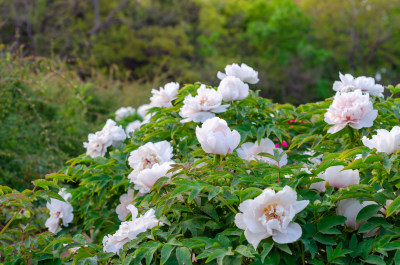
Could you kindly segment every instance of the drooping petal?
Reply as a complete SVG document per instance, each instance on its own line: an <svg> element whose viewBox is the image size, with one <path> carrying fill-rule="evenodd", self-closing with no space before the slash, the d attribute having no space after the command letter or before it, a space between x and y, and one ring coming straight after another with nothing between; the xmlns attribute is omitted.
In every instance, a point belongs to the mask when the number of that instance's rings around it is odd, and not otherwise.
<svg viewBox="0 0 400 265"><path fill-rule="evenodd" d="M286 233L282 233L276 230L272 236L273 239L276 243L283 244L291 243L296 241L300 238L302 234L302 230L299 224L295 223L291 223L287 226L287 230Z"/></svg>

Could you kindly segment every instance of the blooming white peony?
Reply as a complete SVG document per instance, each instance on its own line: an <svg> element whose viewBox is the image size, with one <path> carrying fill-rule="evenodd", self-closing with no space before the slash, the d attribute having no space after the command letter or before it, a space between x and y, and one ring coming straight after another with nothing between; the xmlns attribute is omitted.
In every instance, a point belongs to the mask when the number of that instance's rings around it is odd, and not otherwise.
<svg viewBox="0 0 400 265"><path fill-rule="evenodd" d="M146 231L156 226L162 226L163 224L156 218L155 213L153 209L148 210L144 215L137 218L138 212L137 208L132 205L128 205L127 207L132 214L132 221L122 222L119 228L114 235L108 235L103 238L103 248L104 252L109 252L114 253L119 255L120 250L123 248L124 244L128 242L137 237L137 235Z"/></svg>
<svg viewBox="0 0 400 265"><path fill-rule="evenodd" d="M221 155L225 155L228 153L232 153L233 151L238 145L240 141L240 134L235 130L231 131L228 126L225 120L221 119L217 117L214 117L205 121L200 129L197 125L196 130L196 134L197 138L203 149L207 153L211 153Z"/></svg>
<svg viewBox="0 0 400 265"><path fill-rule="evenodd" d="M68 225L73 219L73 208L71 204L67 200L71 197L71 193L66 193L65 188L63 188L58 193L66 202L51 198L49 203L47 203L47 207L50 211L50 216L46 221L45 225L49 230L50 232L55 234L61 230L59 224L59 220L62 219L64 227Z"/></svg>
<svg viewBox="0 0 400 265"><path fill-rule="evenodd" d="M116 125L116 122L110 119L108 119L106 123L106 124L102 130L102 131L107 139L110 141L113 146L117 145L124 141L126 138L127 137L125 132L121 125L119 126Z"/></svg>
<svg viewBox="0 0 400 265"><path fill-rule="evenodd" d="M249 94L249 86L242 81L238 78L233 76L228 76L221 80L218 88L218 92L222 95L223 101L227 102L237 100L241 100L246 98Z"/></svg>
<svg viewBox="0 0 400 265"><path fill-rule="evenodd" d="M329 129L327 133L335 133L343 129L347 124L351 127L355 129L360 129L364 127L371 127L373 124L373 122L377 116L377 110L374 110L372 102L369 99L369 95L363 95L360 89L353 92L343 93L338 92L335 96L333 101L328 110L325 114L325 122L334 126Z"/></svg>
<svg viewBox="0 0 400 265"><path fill-rule="evenodd" d="M116 121L119 121L126 117L128 117L135 114L136 110L133 108L129 106L130 107L122 107L118 109L115 113L116 117L115 116Z"/></svg>
<svg viewBox="0 0 400 265"><path fill-rule="evenodd" d="M375 79L371 77L367 77L363 76L355 78L350 74L346 74L344 75L340 73L339 72L339 76L341 81L335 81L333 85L333 90L340 92L349 92L357 90L361 90L362 92L367 93L373 96L376 96L383 97L384 86L383 88L383 86L379 84L375 84Z"/></svg>
<svg viewBox="0 0 400 265"><path fill-rule="evenodd" d="M121 195L120 199L120 203L116 208L116 213L118 214L118 218L122 221L125 221L127 216L130 212L128 208L126 207L129 205L133 202L134 198L134 190L129 188L127 193Z"/></svg>
<svg viewBox="0 0 400 265"><path fill-rule="evenodd" d="M180 116L184 118L180 123L184 123L192 121L197 122L203 122L210 118L215 117L214 113L218 113L225 112L229 105L221 105L222 99L222 95L213 89L208 89L203 83L197 91L198 94L194 97L191 95L186 96L184 100L183 105L179 112Z"/></svg>
<svg viewBox="0 0 400 265"><path fill-rule="evenodd" d="M138 120L134 121L130 123L126 126L125 131L127 135L128 137L129 135L129 134L134 132L141 127L142 124L143 123Z"/></svg>
<svg viewBox="0 0 400 265"><path fill-rule="evenodd" d="M336 211L337 215L345 216L347 219L345 222L346 225L354 230L355 230L359 229L362 224L366 221L362 222L356 223L356 218L361 209L368 205L375 204L377 203L370 201L366 201L362 203L355 199L344 199L339 202Z"/></svg>
<svg viewBox="0 0 400 265"><path fill-rule="evenodd" d="M149 104L144 104L140 106L139 106L137 110L138 113L140 117L144 119L147 114L147 111L151 108L153 107Z"/></svg>
<svg viewBox="0 0 400 265"><path fill-rule="evenodd" d="M325 191L325 185L327 184L332 187L339 188L347 187L352 185L359 184L360 181L359 172L358 170L341 170L345 167L340 165L338 166L334 166L327 168L323 174L319 174L317 177L325 180L311 184L310 188L314 188L321 192Z"/></svg>
<svg viewBox="0 0 400 265"><path fill-rule="evenodd" d="M376 148L378 152L383 152L389 155L395 153L400 147L400 127L398 126L394 126L390 132L384 129L378 129L377 131L377 135L372 135L372 139L368 139L365 135L362 139L363 144L371 149Z"/></svg>
<svg viewBox="0 0 400 265"><path fill-rule="evenodd" d="M110 144L108 140L104 136L103 138L101 132L97 132L94 134L89 134L88 137L88 142L83 143L84 148L88 149L87 150L86 154L93 158L98 157L104 157L105 154L107 150L107 148Z"/></svg>
<svg viewBox="0 0 400 265"><path fill-rule="evenodd" d="M138 190L142 193L148 193L156 181L160 178L166 176L171 176L166 173L171 169L171 164L175 162L171 161L173 149L169 142L165 141L160 141L162 142L152 143L150 142L140 147L136 150L131 152L128 161L130 166L134 169L128 176L131 182L135 184L134 188Z"/></svg>
<svg viewBox="0 0 400 265"><path fill-rule="evenodd" d="M149 104L153 107L161 107L159 108L166 107L172 107L172 101L177 98L176 95L178 94L179 84L180 83L170 82L165 85L163 89L161 86L159 90L154 89L150 92L154 95L150 98L151 103Z"/></svg>
<svg viewBox="0 0 400 265"><path fill-rule="evenodd" d="M129 165L136 171L141 171L147 168L151 168L154 164L162 164L166 162L172 162L173 149L169 142L165 141L154 143L150 142L140 147L136 150L132 151L128 159Z"/></svg>
<svg viewBox="0 0 400 265"><path fill-rule="evenodd" d="M88 134L88 141L83 144L87 150L86 154L92 157L92 158L97 157L102 157L106 154L107 148L111 145L118 145L126 139L126 135L124 130L123 130L122 126L117 126L114 120L108 119L105 125L102 130L97 132L94 134Z"/></svg>
<svg viewBox="0 0 400 265"><path fill-rule="evenodd" d="M239 205L239 209L242 213L235 214L235 223L238 228L245 230L244 234L248 242L256 249L261 240L272 236L273 240L280 244L284 244L293 242L299 239L302 233L302 230L299 224L292 222L296 214L304 209L308 205L309 201L307 200L297 201L297 192L288 186L285 186L282 190L276 193L271 189L266 189L258 196L256 198L247 200Z"/></svg>
<svg viewBox="0 0 400 265"><path fill-rule="evenodd" d="M284 154L279 162L267 157L259 155L258 154L262 153L266 153L274 155L274 149L278 150L280 154L284 151L280 148L276 148L272 140L268 139L269 138L265 138L260 141L260 145L258 145L257 141L253 143L243 143L240 148L237 149L238 156L245 160L249 161L254 160L260 160L270 164L276 165L280 167L286 165L288 161L287 160L287 154Z"/></svg>
<svg viewBox="0 0 400 265"><path fill-rule="evenodd" d="M252 68L243 63L242 63L240 67L239 65L234 63L235 64L229 65L228 64L225 68L225 73L218 72L217 77L221 80L228 76L233 76L238 78L244 82L251 84L255 84L259 82L258 76L258 72L256 71Z"/></svg>
<svg viewBox="0 0 400 265"><path fill-rule="evenodd" d="M162 177L171 177L171 174L168 174L168 171L172 168L171 166L172 162L165 162L167 163L157 164L159 163L154 164L151 168L146 168L138 172L139 171L132 171L128 176L128 177L133 184L134 182L134 188L139 191L139 192L144 194L149 192L157 180L161 178Z"/></svg>

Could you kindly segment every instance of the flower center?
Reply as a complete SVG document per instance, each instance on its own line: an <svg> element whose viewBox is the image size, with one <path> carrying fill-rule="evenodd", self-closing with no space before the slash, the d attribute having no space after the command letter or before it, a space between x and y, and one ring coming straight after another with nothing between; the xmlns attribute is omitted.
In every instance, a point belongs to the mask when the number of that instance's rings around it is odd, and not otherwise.
<svg viewBox="0 0 400 265"><path fill-rule="evenodd" d="M202 96L201 96L199 100L199 104L202 105L203 105L208 101L207 98L208 97Z"/></svg>
<svg viewBox="0 0 400 265"><path fill-rule="evenodd" d="M263 212L265 216L267 221L274 219L276 219L279 221L281 221L281 216L285 216L284 210L283 212L282 209L278 209L277 211L277 204L275 203L276 204L271 204L264 208ZM281 208L280 206L279 208Z"/></svg>
<svg viewBox="0 0 400 265"><path fill-rule="evenodd" d="M154 154L150 154L146 156L142 159L143 167L145 168L149 168L153 165L160 162L158 160L156 154L152 153Z"/></svg>

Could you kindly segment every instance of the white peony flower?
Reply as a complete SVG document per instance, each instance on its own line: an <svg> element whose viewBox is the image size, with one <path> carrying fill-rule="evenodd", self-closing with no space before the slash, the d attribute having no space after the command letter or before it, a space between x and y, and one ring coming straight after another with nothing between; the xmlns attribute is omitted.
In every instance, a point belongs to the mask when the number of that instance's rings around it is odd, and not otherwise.
<svg viewBox="0 0 400 265"><path fill-rule="evenodd" d="M137 170L132 171L128 176L128 177L133 184L134 182L134 188L139 191L139 192L144 194L149 192L157 180L161 178L162 177L171 177L171 174L167 174L168 171L172 168L171 166L172 162L168 162L160 164L155 164L150 168L146 168L140 171L135 171Z"/></svg>
<svg viewBox="0 0 400 265"><path fill-rule="evenodd" d="M346 225L354 230L358 230L365 221L363 222L356 223L356 218L361 209L368 205L375 204L377 203L370 201L366 201L362 203L355 199L344 199L339 202L336 211L337 215L345 216L347 219L345 222Z"/></svg>
<svg viewBox="0 0 400 265"><path fill-rule="evenodd" d="M214 113L218 113L225 112L229 105L221 105L222 99L222 95L213 89L207 89L203 83L197 91L198 94L194 97L191 95L186 96L184 100L184 104L179 112L180 116L184 118L180 123L184 123L192 121L197 122L204 122L210 118L215 117Z"/></svg>
<svg viewBox="0 0 400 265"><path fill-rule="evenodd" d="M304 209L308 204L309 200L297 201L297 192L288 186L285 186L282 190L276 193L271 189L266 189L258 196L256 198L247 200L239 205L239 209L242 213L235 214L235 223L238 228L245 230L244 234L248 242L256 249L262 239L272 236L273 240L280 244L284 244L293 242L299 239L302 233L302 230L299 224L292 222L296 214Z"/></svg>
<svg viewBox="0 0 400 265"><path fill-rule="evenodd" d="M214 117L205 121L200 129L197 125L196 130L196 134L197 138L203 149L206 153L210 153L222 155L226 155L228 153L232 153L233 151L238 145L240 141L240 134L235 130L231 131L228 126L225 120L221 119L217 117Z"/></svg>
<svg viewBox="0 0 400 265"><path fill-rule="evenodd" d="M376 96L383 97L384 86L383 88L383 86L379 84L375 84L375 82L374 78L370 77L361 76L361 77L354 78L351 74L347 74L343 75L344 74L339 73L339 76L341 81L335 81L333 85L333 90L340 92L349 92L357 90L361 90L362 92L367 93L373 96Z"/></svg>
<svg viewBox="0 0 400 265"><path fill-rule="evenodd" d="M140 117L144 119L147 114L147 111L151 108L153 107L149 104L144 104L140 106L139 106L137 110L138 113Z"/></svg>
<svg viewBox="0 0 400 265"><path fill-rule="evenodd" d="M222 95L223 101L227 102L237 100L241 100L246 98L249 94L249 86L242 81L238 78L233 76L228 76L221 80L218 88L218 92Z"/></svg>
<svg viewBox="0 0 400 265"><path fill-rule="evenodd" d="M355 129L360 129L364 127L371 127L373 124L373 122L377 116L377 110L374 110L372 102L369 99L369 95L363 95L360 90L355 90L354 92L344 93L340 93L338 92L335 96L333 101L328 110L325 114L325 122L334 126L329 129L327 133L335 133L343 129L347 124L351 127Z"/></svg>
<svg viewBox="0 0 400 265"><path fill-rule="evenodd" d="M128 117L135 114L136 110L133 108L129 106L130 107L122 107L118 109L115 113L116 117L115 116L116 121L119 121L126 117Z"/></svg>
<svg viewBox="0 0 400 265"><path fill-rule="evenodd" d="M363 144L371 149L376 148L378 152L383 152L389 155L395 153L400 147L400 127L398 126L394 126L390 132L384 129L379 129L377 130L377 134L372 136L372 139L368 139L365 135L362 139Z"/></svg>
<svg viewBox="0 0 400 265"><path fill-rule="evenodd" d="M123 248L124 244L128 242L137 237L137 235L151 229L156 226L161 226L164 224L158 220L155 215L155 211L152 209L148 210L144 215L137 218L138 212L137 208L132 205L128 205L127 207L132 214L132 221L122 222L119 228L114 235L108 235L103 238L103 248L104 252L109 252L114 253L119 255L120 250Z"/></svg>
<svg viewBox="0 0 400 265"><path fill-rule="evenodd" d="M150 142L140 147L136 150L132 151L128 159L129 165L136 171L141 171L147 168L150 168L156 164L162 164L166 162L172 162L173 149L169 142L165 141L154 143Z"/></svg>
<svg viewBox="0 0 400 265"><path fill-rule="evenodd" d="M126 135L124 130L121 125L119 126L116 125L116 122L110 119L108 119L106 123L106 124L102 130L102 131L111 142L111 146L112 144L114 146L119 144L125 140L127 136Z"/></svg>
<svg viewBox="0 0 400 265"><path fill-rule="evenodd" d="M122 195L121 196L119 200L120 200L120 204L116 207L116 213L118 214L118 218L122 221L125 221L126 219L126 218L130 212L128 208L126 207L129 205L133 202L134 198L134 190L129 188L128 187L128 192Z"/></svg>
<svg viewBox="0 0 400 265"><path fill-rule="evenodd" d="M320 192L325 192L326 188L326 182L325 180L323 181L315 182L310 185L310 189L315 189L319 191ZM324 179L325 179L325 177L324 172L322 172L317 175L317 178Z"/></svg>
<svg viewBox="0 0 400 265"><path fill-rule="evenodd" d="M325 180L311 184L310 188L314 188L321 192L324 192L326 184L332 187L339 188L347 187L352 185L359 184L360 181L359 172L358 170L342 170L345 166L334 166L327 168L323 174L319 174L317 177Z"/></svg>
<svg viewBox="0 0 400 265"><path fill-rule="evenodd" d="M221 80L228 76L233 76L238 78L244 82L251 84L255 84L259 82L258 76L258 72L256 71L252 68L243 63L242 63L240 67L239 65L234 63L235 64L229 65L228 64L225 68L225 73L218 72L217 77Z"/></svg>
<svg viewBox="0 0 400 265"><path fill-rule="evenodd" d="M286 165L288 161L287 160L287 154L284 154L279 162L279 163L272 159L264 156L257 155L261 153L266 153L274 155L274 149L278 150L280 154L284 151L280 148L276 148L274 143L269 138L265 138L260 141L260 145L258 145L257 141L253 143L243 143L240 148L237 149L238 156L245 160L249 161L254 160L260 160L270 164L276 165L280 167Z"/></svg>
<svg viewBox="0 0 400 265"><path fill-rule="evenodd" d="M334 166L327 168L324 174L324 178L328 184L329 186L339 188L347 187L352 185L359 184L360 181L359 172L358 170L352 170L350 169L346 170L341 170L345 167L343 166Z"/></svg>
<svg viewBox="0 0 400 265"><path fill-rule="evenodd" d="M55 234L61 230L59 222L61 218L64 226L68 226L68 224L72 222L73 218L73 209L72 205L68 202L64 202L56 199L51 198L49 203L45 204L50 211L50 216L46 221L45 225L49 230L50 232ZM71 197L71 193L66 193L65 188L64 188L59 191L59 195L66 201Z"/></svg>
<svg viewBox="0 0 400 265"><path fill-rule="evenodd" d="M137 120L135 121L134 121L130 123L126 126L125 131L127 135L128 137L129 135L129 134L134 132L141 127L142 122L138 120Z"/></svg>
<svg viewBox="0 0 400 265"><path fill-rule="evenodd" d="M150 98L151 103L149 104L154 107L158 107L162 108L163 107L167 108L168 107L172 107L172 101L177 98L176 95L178 94L179 84L179 83L170 82L165 85L163 89L161 86L159 90L152 89L151 93L154 95Z"/></svg>
<svg viewBox="0 0 400 265"><path fill-rule="evenodd" d="M109 141L103 138L100 134L100 132L96 132L95 134L89 134L88 137L88 142L83 143L84 148L88 149L87 150L86 154L93 158L98 157L104 157L105 154L107 150L107 147L111 144L108 144Z"/></svg>
<svg viewBox="0 0 400 265"><path fill-rule="evenodd" d="M99 131L94 134L89 134L88 139L89 141L83 144L87 150L86 154L92 157L92 158L97 157L102 157L106 154L107 148L111 145L118 145L126 139L126 135L124 130L123 130L122 126L117 126L114 120L108 119L105 125L101 131Z"/></svg>

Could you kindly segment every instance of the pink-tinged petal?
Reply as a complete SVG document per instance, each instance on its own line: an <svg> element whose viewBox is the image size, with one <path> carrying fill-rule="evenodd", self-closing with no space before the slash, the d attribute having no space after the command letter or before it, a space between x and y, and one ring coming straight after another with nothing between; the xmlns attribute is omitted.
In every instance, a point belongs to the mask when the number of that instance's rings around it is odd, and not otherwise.
<svg viewBox="0 0 400 265"><path fill-rule="evenodd" d="M290 223L287 228L287 229L286 233L282 233L278 231L275 230L274 234L272 236L273 239L276 243L283 244L291 243L296 241L300 238L302 234L302 230L299 224L295 223Z"/></svg>

